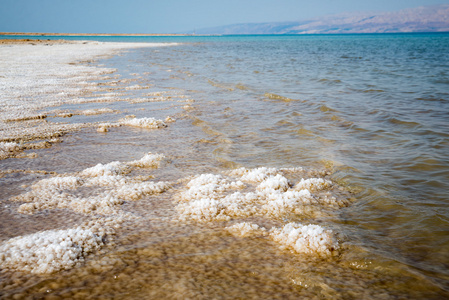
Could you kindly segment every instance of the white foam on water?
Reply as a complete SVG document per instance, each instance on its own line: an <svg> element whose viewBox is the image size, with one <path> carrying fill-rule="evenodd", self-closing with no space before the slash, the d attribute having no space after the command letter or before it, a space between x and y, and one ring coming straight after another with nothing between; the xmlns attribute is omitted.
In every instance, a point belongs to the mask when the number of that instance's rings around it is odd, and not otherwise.
<svg viewBox="0 0 449 300"><path fill-rule="evenodd" d="M104 246L109 237L113 236L122 223L133 217L125 213L121 213L113 217L108 217L96 218L77 227L68 229L52 230L43 231L27 235L14 237L0 244L0 269L7 270L28 272L36 274L47 274L71 268L84 261L92 253Z"/></svg>
<svg viewBox="0 0 449 300"><path fill-rule="evenodd" d="M96 186L101 187L109 187L120 186L126 184L131 181L133 180L129 178L130 177L119 175L100 175L102 176L97 176L85 179L85 186L94 187Z"/></svg>
<svg viewBox="0 0 449 300"><path fill-rule="evenodd" d="M195 177L189 181L186 185L188 189L180 194L180 199L185 201L198 200L206 197L213 198L220 198L220 194L224 192L228 189L236 189L244 187L244 184L240 181L233 182L227 179L220 175L210 174L202 174Z"/></svg>
<svg viewBox="0 0 449 300"><path fill-rule="evenodd" d="M318 225L304 225L297 223L289 223L280 228L274 228L270 230L269 235L271 239L280 245L281 249L288 249L300 254L305 254L316 255L326 257L331 256L340 248L337 240L334 236L332 230L327 230Z"/></svg>

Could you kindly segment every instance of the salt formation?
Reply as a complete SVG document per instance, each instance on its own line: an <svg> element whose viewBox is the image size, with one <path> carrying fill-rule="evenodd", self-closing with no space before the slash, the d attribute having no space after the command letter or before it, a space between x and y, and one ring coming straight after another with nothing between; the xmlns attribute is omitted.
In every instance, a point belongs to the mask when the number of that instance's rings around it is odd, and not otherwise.
<svg viewBox="0 0 449 300"><path fill-rule="evenodd" d="M0 77L0 122L0 141L26 140L48 138L85 127L87 124L57 124L44 121L46 115L41 112L42 109L73 103L81 103L122 101L123 93L127 91L126 86L120 92L108 93L108 87L98 84L93 80L110 80L111 76L104 76L117 70L78 62L90 61L104 55L108 55L131 48L169 46L177 44L159 43L104 43L89 41L72 41L63 43L55 43L50 46L43 44L33 45L10 45L0 47L0 69L2 73ZM108 109L85 111L85 114L109 113ZM95 92L98 97L82 97Z"/></svg>
<svg viewBox="0 0 449 300"><path fill-rule="evenodd" d="M33 189L41 188L41 189L45 188L46 189L75 189L81 185L82 185L83 181L83 179L79 177L73 176L68 176L64 177L55 177L41 180L33 184Z"/></svg>
<svg viewBox="0 0 449 300"><path fill-rule="evenodd" d="M80 174L81 176L92 177L100 176L104 176L123 175L129 172L130 170L129 166L127 164L116 161L104 165L100 163L93 167L83 170Z"/></svg>
<svg viewBox="0 0 449 300"><path fill-rule="evenodd" d="M259 216L271 218L281 218L290 214L300 215L305 214L312 215L324 207L336 208L346 206L349 202L345 199L338 199L329 193L333 186L331 181L318 178L303 179L294 186L284 175L290 172L299 173L304 171L300 168L285 169L263 168L249 169L241 168L226 173L228 176L209 174L198 175L190 180L186 185L186 189L178 195L179 204L175 207L183 220L191 219L202 222L221 221L252 216Z"/></svg>
<svg viewBox="0 0 449 300"><path fill-rule="evenodd" d="M238 237L261 236L269 235L267 236L279 245L281 249L291 250L299 254L319 255L317 256L327 257L337 253L339 249L339 244L337 240L334 236L332 230L327 230L318 225L304 225L292 222L285 225L280 228L275 227L268 231L267 229L256 224L248 222L241 222L225 228L225 230Z"/></svg>
<svg viewBox="0 0 449 300"><path fill-rule="evenodd" d="M154 154L150 152L151 153L148 153L143 157L141 159L129 162L128 165L131 166L144 168L153 167L158 167L160 163L161 160L165 158L164 155L160 154Z"/></svg>
<svg viewBox="0 0 449 300"><path fill-rule="evenodd" d="M282 249L290 249L301 254L311 254L325 257L330 256L339 248L338 242L333 235L332 230L326 230L322 227L318 225L302 225L298 223L289 223L281 228L275 228L270 231L269 235L276 243L280 244Z"/></svg>
<svg viewBox="0 0 449 300"><path fill-rule="evenodd" d="M96 115L110 113L114 113L115 111L109 108L103 108L99 109L92 109L84 110L80 113L87 116L92 115Z"/></svg>
<svg viewBox="0 0 449 300"><path fill-rule="evenodd" d="M343 197L337 198L338 194L331 192L338 192L333 183L329 180L322 178L302 178L295 185L285 176L289 175L303 175L305 171L301 168L284 168L280 169L263 167L252 169L241 168L227 172L223 175L205 174L195 176L186 183L184 190L179 193L177 197L178 203L176 207L181 220L203 222L241 220L241 222L224 228L230 233L238 237L259 236L267 236L283 248L292 250L300 254L310 254L322 257L332 256L339 249L339 245L331 230L327 230L318 225L308 225L304 226L298 223L289 223L279 228L274 227L269 230L257 224L246 221L249 217L256 220L261 218L273 220L277 223L284 221L286 217L296 215L293 217L313 216L324 209L332 209L347 206L350 201Z"/></svg>
<svg viewBox="0 0 449 300"><path fill-rule="evenodd" d="M51 273L65 269L71 268L79 262L83 261L86 256L103 245L102 236L94 233L92 230L77 228L76 229L60 230L50 230L29 235L16 237L9 240L0 245L0 268L28 272L39 274Z"/></svg>
<svg viewBox="0 0 449 300"><path fill-rule="evenodd" d="M32 214L39 210L60 208L61 209L68 209L85 214L98 214L103 215L118 214L120 205L125 201L130 201L137 200L147 195L158 194L164 192L170 188L170 184L166 182L152 182L144 181L139 178L132 178L125 175L132 171L133 168L156 168L164 157L160 154L147 153L144 157L139 160L124 163L117 161L106 164L98 164L94 167L88 168L76 174L63 177L54 177L38 181L31 186L31 191L15 197L10 200L24 202L19 208L19 213ZM79 195L81 187L94 189L96 194L92 195L92 191L88 196Z"/></svg>
<svg viewBox="0 0 449 300"><path fill-rule="evenodd" d="M158 183L150 182L141 182L139 183L135 183L123 185L114 190L114 194L116 194L118 198L129 200L137 200L141 198L146 195L158 194L162 193L166 191L170 188L170 184L166 182L156 182Z"/></svg>
<svg viewBox="0 0 449 300"><path fill-rule="evenodd" d="M129 126L145 128L152 129L156 129L166 127L168 126L162 120L158 120L154 118L149 118L145 117L147 118L129 118L121 119L119 122L120 124Z"/></svg>
<svg viewBox="0 0 449 300"><path fill-rule="evenodd" d="M256 190L257 190L264 193L271 194L276 191L285 192L289 188L289 184L288 179L283 176L279 174L275 175L277 176L272 176L268 177L261 182L256 188Z"/></svg>
<svg viewBox="0 0 449 300"><path fill-rule="evenodd" d="M19 151L21 150L20 145L14 142L0 142L0 159L4 159L8 157L15 152Z"/></svg>
<svg viewBox="0 0 449 300"><path fill-rule="evenodd" d="M299 190L303 189L307 189L311 191L318 191L328 189L332 186L332 182L328 180L322 179L324 178L312 178L306 179L302 178L300 182L296 184L295 189Z"/></svg>
<svg viewBox="0 0 449 300"><path fill-rule="evenodd" d="M229 172L229 175L234 177L239 176L241 177L241 180L248 182L260 182L268 178L268 176L272 176L277 174L278 170L274 168L269 168L263 167L252 169L247 169L242 167L242 168L237 169Z"/></svg>
<svg viewBox="0 0 449 300"><path fill-rule="evenodd" d="M227 231L236 236L241 237L247 237L253 235L262 235L266 234L266 229L256 224L247 222L242 222L225 228Z"/></svg>

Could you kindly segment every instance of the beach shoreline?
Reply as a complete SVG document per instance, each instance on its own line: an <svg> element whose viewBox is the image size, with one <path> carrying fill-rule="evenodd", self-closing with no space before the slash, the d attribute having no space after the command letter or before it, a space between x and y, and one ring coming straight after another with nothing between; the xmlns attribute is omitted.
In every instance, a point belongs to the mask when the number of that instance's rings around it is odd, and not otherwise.
<svg viewBox="0 0 449 300"><path fill-rule="evenodd" d="M46 33L26 32L0 32L0 35L11 36L100 36L98 37L105 36L136 36L134 37L143 36L190 36L193 34L177 34L155 33Z"/></svg>
<svg viewBox="0 0 449 300"><path fill-rule="evenodd" d="M0 45L2 45L9 44L7 45L16 44L44 44L48 45L59 44L75 44L79 42L80 41L72 41L61 39L57 40L45 39L0 39Z"/></svg>
<svg viewBox="0 0 449 300"><path fill-rule="evenodd" d="M93 41L86 41L14 39L12 40L0 40L0 76L1 90L0 103L3 108L0 114L0 142L15 142L19 143L31 141L50 139L70 131L85 127L87 124L69 124L49 122L47 118L49 108L75 103L115 101L120 99L112 92L94 83L95 80L114 80L114 69L95 66L89 63L102 58L111 56L130 49L145 47L156 47L175 44L151 43L105 43ZM99 96L91 97L95 93Z"/></svg>

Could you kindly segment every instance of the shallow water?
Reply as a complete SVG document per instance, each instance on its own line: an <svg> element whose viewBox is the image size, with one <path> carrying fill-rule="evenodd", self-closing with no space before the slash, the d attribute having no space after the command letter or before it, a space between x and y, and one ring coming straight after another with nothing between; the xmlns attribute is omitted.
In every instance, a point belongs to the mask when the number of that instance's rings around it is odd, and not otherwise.
<svg viewBox="0 0 449 300"><path fill-rule="evenodd" d="M3 297L96 298L286 298L387 299L391 298L434 299L449 297L449 238L448 234L449 202L447 195L449 179L449 113L449 35L445 34L390 35L219 37L193 40L175 47L135 49L95 64L115 68L121 79L130 79L128 86L140 85L142 89L129 89L123 97L129 101L70 105L58 108L70 112L107 107L116 113L74 116L70 118L47 117L48 122L114 122L128 115L161 119L171 116L177 120L161 130L123 126L110 128L105 134L89 128L62 137L63 141L47 149L35 150L37 158L13 158L0 161L1 170L15 169L1 178L1 241L43 230L71 228L105 216L59 208L38 210L30 216L16 212L22 203L8 200L30 191L30 185L53 175L29 171L35 170L82 176L82 171L99 163L128 162L139 159L148 152L165 154L159 168L135 168L126 177L151 176L153 181L169 181L172 188L160 194L146 195L137 200L125 199L119 210L134 215L105 238L105 246L73 268L46 275L33 275L5 270L0 277ZM304 168L309 172L282 173L294 185L302 178L324 178L333 182L333 188L324 190L328 195L347 201L344 205L313 205L302 213L289 212L278 216L257 214L199 221L191 215L183 216L177 205L191 176L199 174L222 174L239 167ZM234 236L224 228L242 221L248 221L268 229L281 227L290 222L317 224L333 231L340 247L338 253L329 257L283 249L266 235ZM72 192L79 196L100 195L113 187L81 186ZM165 97L157 102L142 101L156 91ZM256 183L246 183L242 193L255 190Z"/></svg>

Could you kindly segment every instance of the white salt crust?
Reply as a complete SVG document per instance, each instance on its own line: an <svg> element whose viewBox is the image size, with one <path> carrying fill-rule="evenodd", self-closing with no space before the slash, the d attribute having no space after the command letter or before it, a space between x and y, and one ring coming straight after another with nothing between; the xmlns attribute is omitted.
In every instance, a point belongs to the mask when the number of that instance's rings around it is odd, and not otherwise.
<svg viewBox="0 0 449 300"><path fill-rule="evenodd" d="M110 113L114 113L115 111L109 108L102 108L100 109L90 109L81 111L81 114L88 116L91 115L96 115Z"/></svg>
<svg viewBox="0 0 449 300"><path fill-rule="evenodd" d="M118 161L117 161L106 164L102 164L100 163L93 167L89 168L86 169L80 172L80 175L83 176L90 177L105 176L124 175L130 171L130 167L125 163L122 163Z"/></svg>
<svg viewBox="0 0 449 300"><path fill-rule="evenodd" d="M131 118L127 119L123 119L118 122L122 125L152 129L157 129L167 127L167 126L164 121L155 119L156 118Z"/></svg>
<svg viewBox="0 0 449 300"><path fill-rule="evenodd" d="M281 228L274 228L270 231L269 235L276 243L280 244L281 249L290 249L297 253L315 255L326 257L330 256L338 250L339 246L338 242L334 236L332 230L327 230L318 225L304 225L297 223L289 223Z"/></svg>
<svg viewBox="0 0 449 300"><path fill-rule="evenodd" d="M54 230L43 231L23 236L15 237L0 244L0 269L7 270L28 272L38 274L47 274L71 268L84 261L87 256L102 247L107 236L111 236L115 234L116 229L125 221L131 218L129 214L122 213L113 217L97 218L72 229Z"/></svg>
<svg viewBox="0 0 449 300"><path fill-rule="evenodd" d="M179 203L176 207L181 219L186 220L190 219L201 222L224 221L239 217L260 216L271 218L281 218L289 214L301 214L319 211L320 207L338 208L349 205L349 201L345 199L338 199L331 194L330 190L333 186L331 181L320 178L303 179L295 185L291 184L282 172L303 172L301 168L284 169L266 168L249 169L241 168L228 172L228 176L209 174L198 175L190 180L186 185L186 189L180 192L177 196ZM321 194L312 194L319 191ZM245 188L245 192L240 191Z"/></svg>
<svg viewBox="0 0 449 300"><path fill-rule="evenodd" d="M248 222L241 222L225 228L230 233L238 237L261 236L267 236L280 246L280 248L284 250L290 250L296 253L301 254L313 255L323 257L328 257L337 254L340 246L332 231L333 230L327 230L321 226L317 225L304 225L292 222L285 225L279 228L274 227L269 230L256 224Z"/></svg>
<svg viewBox="0 0 449 300"><path fill-rule="evenodd" d="M29 235L16 237L9 240L0 245L0 265L2 269L7 269L35 273L40 274L51 273L65 269L71 268L79 262L83 261L86 256L103 245L102 236L95 233L88 229L75 228L77 229L59 230L50 230Z"/></svg>
<svg viewBox="0 0 449 300"><path fill-rule="evenodd" d="M191 220L199 222L227 221L252 217L260 217L284 221L285 217L291 214L299 215L328 208L339 208L348 205L350 201L332 196L331 191L334 186L332 182L323 178L303 178L294 185L283 175L295 173L301 174L305 171L301 168L288 168L280 169L263 167L254 169L241 168L228 172L224 175L206 174L197 175L187 182L184 190L179 193L177 197L179 202L176 207L181 220L187 221ZM279 228L274 227L269 230L257 224L244 221L225 228L230 233L238 237L261 236L267 236L283 249L287 249L299 254L311 255L321 257L329 257L339 252L339 245L331 230L327 230L319 225L304 225L297 223L289 223Z"/></svg>
<svg viewBox="0 0 449 300"><path fill-rule="evenodd" d="M162 154L158 154L148 153L145 156L138 160L132 161L128 163L126 163L130 166L143 168L154 167L159 167L160 161L164 159L166 157Z"/></svg>
<svg viewBox="0 0 449 300"><path fill-rule="evenodd" d="M256 224L248 222L241 222L225 228L225 230L226 230L232 234L239 237L246 237L254 235L264 235L267 233L266 229Z"/></svg>
<svg viewBox="0 0 449 300"><path fill-rule="evenodd" d="M39 274L47 274L70 268L83 261L89 254L103 246L103 239L108 235L114 234L115 230L124 221L131 217L121 211L120 207L123 202L137 200L147 195L158 194L170 189L170 185L165 182L151 182L125 176L135 168L156 168L164 157L160 154L147 153L141 159L129 162L113 162L106 164L99 164L75 174L62 177L54 177L41 180L31 185L31 191L13 198L9 200L26 202L19 207L18 212L28 214L32 214L39 210L60 208L94 216L94 220L83 226L74 229L60 230L51 230L13 238L0 245L0 268L15 271L21 271ZM84 197L76 194L84 187L89 187L97 194Z"/></svg>
<svg viewBox="0 0 449 300"><path fill-rule="evenodd" d="M35 126L35 123L19 122L3 122L1 121L28 120L38 120L47 117L39 111L47 107L53 107L71 103L110 101L116 101L121 94L113 93L105 94L92 98L81 98L84 94L99 91L104 92L103 87L94 85L91 81L116 71L114 69L98 67L77 62L90 61L99 57L116 53L130 48L172 46L178 44L158 43L105 43L86 41L81 41L63 44L54 44L50 46L41 44L35 45L0 45L0 108L0 141L11 140L22 138L29 139L53 136L62 132L79 129L82 124L53 124L49 122L39 121L40 126ZM88 114L106 113L110 111L98 110L84 113Z"/></svg>
<svg viewBox="0 0 449 300"><path fill-rule="evenodd" d="M14 142L0 142L0 159L4 159L8 157L15 152L22 150L19 144Z"/></svg>
<svg viewBox="0 0 449 300"><path fill-rule="evenodd" d="M98 164L94 167L88 168L74 175L62 177L54 177L38 181L31 186L31 191L10 199L14 201L26 202L19 207L18 212L26 214L32 214L39 210L48 209L68 209L85 214L94 214L107 215L120 213L120 206L125 201L137 200L147 195L158 194L164 192L170 188L170 184L166 182L151 182L125 176L135 168L157 168L164 156L160 154L147 153L142 159L124 163L116 161L106 164ZM97 194L84 197L76 194L78 189L82 187L92 187Z"/></svg>

